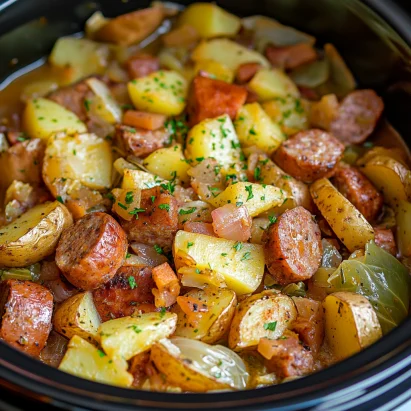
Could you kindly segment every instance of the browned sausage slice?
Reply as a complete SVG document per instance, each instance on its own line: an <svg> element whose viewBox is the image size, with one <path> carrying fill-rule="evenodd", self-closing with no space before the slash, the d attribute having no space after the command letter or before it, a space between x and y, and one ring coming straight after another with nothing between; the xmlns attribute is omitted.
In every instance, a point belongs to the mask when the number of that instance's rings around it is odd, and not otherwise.
<svg viewBox="0 0 411 411"><path fill-rule="evenodd" d="M143 53L139 53L129 58L126 63L126 67L129 75L131 79L139 78L144 77L160 69L160 63L158 58L151 55Z"/></svg>
<svg viewBox="0 0 411 411"><path fill-rule="evenodd" d="M304 182L309 183L321 178L332 176L335 167L342 157L344 150L344 146L331 134L318 129L305 130L298 133L290 139L283 142L275 153L274 158L275 162L285 171L292 176Z"/></svg>
<svg viewBox="0 0 411 411"><path fill-rule="evenodd" d="M345 144L358 144L363 142L373 131L384 109L384 104L381 98L372 90L358 90L350 93L344 98L340 106L336 117L331 124L330 131L340 140Z"/></svg>
<svg viewBox="0 0 411 411"><path fill-rule="evenodd" d="M239 67L236 74L236 79L237 83L242 84L248 83L254 76L257 73L261 66L259 63L252 62L250 63L245 63L239 66Z"/></svg>
<svg viewBox="0 0 411 411"><path fill-rule="evenodd" d="M131 315L136 311L146 311L148 304L155 310L154 301L154 297L151 291L155 286L152 276L151 268L139 266L122 266L110 281L101 287L93 291L93 297L96 308L103 322L112 319Z"/></svg>
<svg viewBox="0 0 411 411"><path fill-rule="evenodd" d="M300 206L284 212L265 234L264 248L265 258L268 270L278 284L285 285L295 282L307 280L312 277L319 267L321 262L322 254L321 233L317 223L315 223L310 212Z"/></svg>
<svg viewBox="0 0 411 411"><path fill-rule="evenodd" d="M97 288L110 280L115 274L122 264L127 250L128 245L126 235L121 227L114 218L107 214L101 212L97 212L86 215L65 231L62 235L56 251L56 263L68 281L77 287L86 290L92 290Z"/></svg>
<svg viewBox="0 0 411 411"><path fill-rule="evenodd" d="M336 168L334 176L334 183L337 188L361 213L368 221L372 221L376 219L381 211L383 204L383 197L366 177L357 168L347 165L341 165Z"/></svg>
<svg viewBox="0 0 411 411"><path fill-rule="evenodd" d="M398 255L397 254L397 249L395 239L392 230L378 227L374 227L375 237L375 243L380 247L394 256Z"/></svg>
<svg viewBox="0 0 411 411"><path fill-rule="evenodd" d="M53 297L50 291L46 288L30 281L8 280L0 283L0 311L2 315L0 329L0 337L5 341L14 347L24 352L33 356L38 356L45 345L51 330L51 321L53 309Z"/></svg>
<svg viewBox="0 0 411 411"><path fill-rule="evenodd" d="M271 45L266 48L265 53L266 57L274 67L278 67L290 70L294 69L303 64L315 61L318 57L316 50L310 45L305 43L295 44L295 45L280 47L276 47Z"/></svg>

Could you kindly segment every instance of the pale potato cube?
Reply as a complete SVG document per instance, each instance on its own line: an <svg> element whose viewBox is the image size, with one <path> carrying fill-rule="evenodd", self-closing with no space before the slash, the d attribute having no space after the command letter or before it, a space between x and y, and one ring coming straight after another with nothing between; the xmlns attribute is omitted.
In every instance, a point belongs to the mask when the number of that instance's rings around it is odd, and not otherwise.
<svg viewBox="0 0 411 411"><path fill-rule="evenodd" d="M194 71L197 76L200 72L204 72L208 74L211 78L231 83L233 82L235 76L235 72L224 64L218 62L213 60L200 60L195 63Z"/></svg>
<svg viewBox="0 0 411 411"><path fill-rule="evenodd" d="M286 97L289 95L296 97L300 95L297 87L287 75L281 69L260 69L249 83L249 88L256 93L260 101L265 101L273 99L277 97Z"/></svg>
<svg viewBox="0 0 411 411"><path fill-rule="evenodd" d="M53 101L43 98L28 100L23 115L23 128L31 138L47 139L58 132L63 131L68 134L83 133L87 132L86 126L75 114Z"/></svg>
<svg viewBox="0 0 411 411"><path fill-rule="evenodd" d="M192 267L202 270L211 270L224 277L227 287L231 289L240 295L254 292L260 284L264 273L265 260L262 246L253 244L237 242L220 238L216 238L201 234L193 233L182 231L178 231L174 240L173 253L177 270L184 270L184 267Z"/></svg>
<svg viewBox="0 0 411 411"><path fill-rule="evenodd" d="M125 169L122 183L121 188L124 189L139 189L141 190L151 188L166 182L166 181L156 176L141 170Z"/></svg>
<svg viewBox="0 0 411 411"><path fill-rule="evenodd" d="M92 134L77 134L73 136L60 135L49 138L47 146L43 166L43 178L46 184L51 191L55 191L53 186L56 181L62 179L70 179L80 181L84 186L98 190L111 187L112 161L112 154L110 145L107 141Z"/></svg>
<svg viewBox="0 0 411 411"><path fill-rule="evenodd" d="M281 145L281 142L285 140L285 137L279 126L271 120L271 119L258 103L245 104L238 112L235 123L236 131L241 144L244 147L250 147L255 146L262 150L270 155Z"/></svg>
<svg viewBox="0 0 411 411"><path fill-rule="evenodd" d="M115 199L111 210L124 219L130 221L137 216L138 210L140 209L141 195L141 189L137 188L129 189L119 189L117 188L111 191Z"/></svg>
<svg viewBox="0 0 411 411"><path fill-rule="evenodd" d="M187 87L187 81L182 75L174 71L164 71L160 70L145 77L139 78L132 80L128 83L128 91L131 99L137 110L146 111L171 116L175 116L180 114L184 111L186 103Z"/></svg>
<svg viewBox="0 0 411 411"><path fill-rule="evenodd" d="M80 337L75 335L70 341L66 352L58 368L62 371L72 374L76 376L94 381L117 386L130 387L133 381L133 376L127 372L128 366L127 362L121 358L117 358L111 359L102 351Z"/></svg>

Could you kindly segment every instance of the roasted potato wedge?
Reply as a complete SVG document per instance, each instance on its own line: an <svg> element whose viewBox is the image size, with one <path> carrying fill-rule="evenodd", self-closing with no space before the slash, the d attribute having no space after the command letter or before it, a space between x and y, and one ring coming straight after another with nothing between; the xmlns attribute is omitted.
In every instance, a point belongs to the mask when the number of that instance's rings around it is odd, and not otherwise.
<svg viewBox="0 0 411 411"><path fill-rule="evenodd" d="M243 389L246 387L248 376L244 363L239 356L225 347L218 345L212 346L199 341L180 337L175 337L170 340L166 339L161 340L152 347L151 354L151 359L154 363L160 372L164 374L167 382L180 387L184 390L198 392L206 392L212 390Z"/></svg>
<svg viewBox="0 0 411 411"><path fill-rule="evenodd" d="M198 290L194 289L185 294L184 297L188 297L201 302L201 305L196 312L196 307L188 314L184 312L178 304L174 306L172 311L178 315L177 327L174 335L193 339L197 339L209 344L215 343L221 340L228 331L233 317L237 300L235 293L231 290L212 287L208 287L203 290Z"/></svg>
<svg viewBox="0 0 411 411"><path fill-rule="evenodd" d="M231 289L240 295L254 292L261 282L264 271L264 255L262 246L253 244L242 243L190 232L178 231L174 240L173 249L173 253L177 270L189 267L200 270L209 270L223 277L227 287Z"/></svg>
<svg viewBox="0 0 411 411"><path fill-rule="evenodd" d="M90 380L107 384L125 387L130 387L133 381L133 376L127 372L128 364L123 358L116 358L112 359L105 355L105 353L94 346L77 335L73 336L68 345L68 348L59 366L59 370Z"/></svg>
<svg viewBox="0 0 411 411"><path fill-rule="evenodd" d="M261 338L271 338L273 339L281 337L285 330L291 327L292 323L297 318L297 311L293 300L289 297L275 291L265 291L247 298L238 305L230 328L229 339L228 343L230 348L237 352L246 349L252 349L256 348Z"/></svg>
<svg viewBox="0 0 411 411"><path fill-rule="evenodd" d="M399 206L396 213L397 227L397 239L398 247L400 254L404 257L411 257L411 203L404 201L400 201Z"/></svg>
<svg viewBox="0 0 411 411"><path fill-rule="evenodd" d="M374 239L374 229L367 221L363 215L335 188L329 180L324 178L314 182L310 187L310 191L314 202L336 235L347 248L351 252L364 248L366 243Z"/></svg>
<svg viewBox="0 0 411 411"><path fill-rule="evenodd" d="M92 293L88 292L82 292L69 298L62 303L54 313L53 324L54 330L58 332L69 339L76 335L90 342L99 341L98 331L101 321L93 301Z"/></svg>
<svg viewBox="0 0 411 411"><path fill-rule="evenodd" d="M42 204L34 207L23 214L11 223L0 228L0 267L24 267L38 262L54 252L62 231L73 223L72 216L64 205L56 201Z"/></svg>
<svg viewBox="0 0 411 411"><path fill-rule="evenodd" d="M104 322L99 328L99 334L101 341L101 345L108 356L113 358L118 357L128 360L134 356L150 348L156 342L171 335L175 329L177 321L177 315L173 313L165 313L153 312L138 315L134 317L124 317Z"/></svg>
<svg viewBox="0 0 411 411"><path fill-rule="evenodd" d="M340 360L348 357L358 352L377 341L382 335L382 330L375 311L371 304L365 297L355 293L349 292L336 292L326 297L323 303L325 322L325 334L332 351L335 356Z"/></svg>

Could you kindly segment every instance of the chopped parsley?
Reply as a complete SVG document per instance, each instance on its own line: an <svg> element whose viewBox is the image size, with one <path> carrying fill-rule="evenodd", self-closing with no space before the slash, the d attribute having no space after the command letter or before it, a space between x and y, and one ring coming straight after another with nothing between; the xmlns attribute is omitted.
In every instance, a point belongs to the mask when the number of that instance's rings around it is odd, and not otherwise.
<svg viewBox="0 0 411 411"><path fill-rule="evenodd" d="M164 253L163 249L158 245L156 244L153 246L155 250L158 254L164 254Z"/></svg>
<svg viewBox="0 0 411 411"><path fill-rule="evenodd" d="M261 179L261 168L257 166L254 171L254 177L255 181L261 181L262 177Z"/></svg>
<svg viewBox="0 0 411 411"><path fill-rule="evenodd" d="M249 134L252 135L257 135L257 133L254 129L253 127L249 130Z"/></svg>
<svg viewBox="0 0 411 411"><path fill-rule="evenodd" d="M118 206L125 210L129 209L127 208L129 207L120 202L116 203L118 204Z"/></svg>
<svg viewBox="0 0 411 411"><path fill-rule="evenodd" d="M271 215L267 218L269 218L270 223L269 227L270 226L276 223L277 221L277 217L276 217L272 215Z"/></svg>
<svg viewBox="0 0 411 411"><path fill-rule="evenodd" d="M132 325L126 328L131 329L133 329L134 332L137 333L137 334L142 332L142 331L139 327L135 325Z"/></svg>
<svg viewBox="0 0 411 411"><path fill-rule="evenodd" d="M64 204L64 201L60 195L56 197L56 200L61 203Z"/></svg>
<svg viewBox="0 0 411 411"><path fill-rule="evenodd" d="M245 186L245 190L246 190L248 194L246 202L247 201L248 201L252 199L253 198L254 198L253 192L252 185L248 185L250 186Z"/></svg>
<svg viewBox="0 0 411 411"><path fill-rule="evenodd" d="M189 210L180 209L178 213L180 215L186 215L191 214L196 211L196 207L192 207L188 209Z"/></svg>
<svg viewBox="0 0 411 411"><path fill-rule="evenodd" d="M128 282L131 289L133 289L137 287L137 285L134 277L133 276L129 276L128 278Z"/></svg>
<svg viewBox="0 0 411 411"><path fill-rule="evenodd" d="M134 200L133 192L131 191L126 193L125 200L126 204L131 204Z"/></svg>
<svg viewBox="0 0 411 411"><path fill-rule="evenodd" d="M251 252L245 252L240 261L242 261L249 260L251 257Z"/></svg>
<svg viewBox="0 0 411 411"><path fill-rule="evenodd" d="M87 99L85 99L84 102L84 106L87 112L90 110L91 102L92 104L91 100Z"/></svg>
<svg viewBox="0 0 411 411"><path fill-rule="evenodd" d="M134 210L130 211L129 214L131 215L135 215L137 220L138 218L138 214L146 211L146 209L140 208L134 208Z"/></svg>
<svg viewBox="0 0 411 411"><path fill-rule="evenodd" d="M264 329L267 330L271 331L275 331L277 323L277 321L273 321L275 322L265 323L264 325Z"/></svg>
<svg viewBox="0 0 411 411"><path fill-rule="evenodd" d="M194 245L194 242L188 242L187 245L187 249L188 249Z"/></svg>
<svg viewBox="0 0 411 411"><path fill-rule="evenodd" d="M168 204L163 203L158 206L158 207L163 210L169 211L170 209L170 205Z"/></svg>
<svg viewBox="0 0 411 411"><path fill-rule="evenodd" d="M105 357L106 355L102 350L98 350L98 353L99 357Z"/></svg>
<svg viewBox="0 0 411 411"><path fill-rule="evenodd" d="M160 310L160 318L163 318L165 315L167 311L165 307L161 307Z"/></svg>
<svg viewBox="0 0 411 411"><path fill-rule="evenodd" d="M236 251L240 251L241 250L243 246L241 242L236 242L233 247Z"/></svg>

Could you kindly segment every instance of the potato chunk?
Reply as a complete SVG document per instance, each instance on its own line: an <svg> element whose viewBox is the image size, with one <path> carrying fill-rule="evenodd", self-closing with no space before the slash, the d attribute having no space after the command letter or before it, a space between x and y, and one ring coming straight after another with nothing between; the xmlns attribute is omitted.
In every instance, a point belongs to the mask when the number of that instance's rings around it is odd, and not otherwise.
<svg viewBox="0 0 411 411"><path fill-rule="evenodd" d="M246 349L256 348L261 338L268 338L275 339L281 337L285 330L291 327L292 323L297 318L297 311L294 302L290 297L274 291L266 291L252 296L243 301L238 305L231 325L229 337L229 347L235 351L239 351Z"/></svg>
<svg viewBox="0 0 411 411"><path fill-rule="evenodd" d="M375 311L371 304L365 297L355 293L349 292L336 292L326 297L323 304L325 315L325 331L326 337L335 356L339 359L343 359L351 356L372 344L382 337L382 330Z"/></svg>
<svg viewBox="0 0 411 411"><path fill-rule="evenodd" d="M124 317L104 322L99 329L99 333L101 340L101 345L108 356L112 358L123 358L127 360L138 354L147 350L156 342L171 335L175 329L177 321L177 315L173 313L165 313L153 312L138 315L134 317Z"/></svg>
<svg viewBox="0 0 411 411"><path fill-rule="evenodd" d="M62 303L55 312L53 322L54 329L65 337L71 339L75 334L90 342L98 341L98 328L100 325L100 319L93 301L92 293L88 292L82 292L71 297Z"/></svg>
<svg viewBox="0 0 411 411"><path fill-rule="evenodd" d="M235 127L241 144L244 147L250 147L255 146L270 155L280 146L281 142L285 140L285 136L278 125L272 121L268 115L258 103L245 104L238 112L235 123Z"/></svg>
<svg viewBox="0 0 411 411"><path fill-rule="evenodd" d="M64 131L68 134L83 133L87 132L87 129L84 123L80 121L76 115L59 104L44 98L36 98L28 101L23 114L23 128L31 138L38 138L46 140L52 135L60 131Z"/></svg>
<svg viewBox="0 0 411 411"><path fill-rule="evenodd" d="M130 387L133 381L133 376L127 372L128 364L123 358L116 358L112 359L107 356L100 350L80 337L75 335L70 341L66 352L58 368L62 371L90 380L107 384L126 387Z"/></svg>
<svg viewBox="0 0 411 411"><path fill-rule="evenodd" d="M241 19L238 17L224 10L213 3L195 3L186 8L179 20L179 24L187 24L194 28L202 38L207 38L229 36L234 36L239 31L241 24Z"/></svg>
<svg viewBox="0 0 411 411"><path fill-rule="evenodd" d="M122 189L139 189L141 190L148 189L166 182L166 181L156 176L141 170L125 169L122 184Z"/></svg>
<svg viewBox="0 0 411 411"><path fill-rule="evenodd" d="M180 74L174 71L160 71L152 73L147 76L135 79L128 83L128 91L131 99L137 110L146 111L154 113L163 114L169 116L175 116L181 114L185 107L187 91L187 83L184 77Z"/></svg>
<svg viewBox="0 0 411 411"><path fill-rule="evenodd" d="M46 150L43 166L43 179L50 191L55 194L54 184L57 180L64 179L69 179L76 180L87 187L98 190L111 187L112 161L112 154L110 145L107 141L92 134L78 134L74 136L59 135L49 139Z"/></svg>
<svg viewBox="0 0 411 411"><path fill-rule="evenodd" d="M192 267L202 270L210 270L223 277L227 287L239 294L246 294L255 291L261 282L264 271L264 257L263 248L259 245L238 242L212 237L206 235L182 231L178 231L174 239L173 252L176 267L179 273L186 267Z"/></svg>
<svg viewBox="0 0 411 411"><path fill-rule="evenodd" d="M65 206L56 201L35 206L23 214L11 223L0 228L0 266L13 267L24 267L36 263L54 252L62 231L72 224L72 217Z"/></svg>
<svg viewBox="0 0 411 411"><path fill-rule="evenodd" d="M282 205L286 198L281 189L269 185L265 186L258 184L240 182L233 185L228 186L223 192L216 197L209 199L208 202L217 208L227 204L234 204L238 206L243 205L247 207L250 216L254 217L274 207Z"/></svg>

